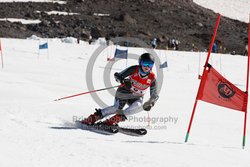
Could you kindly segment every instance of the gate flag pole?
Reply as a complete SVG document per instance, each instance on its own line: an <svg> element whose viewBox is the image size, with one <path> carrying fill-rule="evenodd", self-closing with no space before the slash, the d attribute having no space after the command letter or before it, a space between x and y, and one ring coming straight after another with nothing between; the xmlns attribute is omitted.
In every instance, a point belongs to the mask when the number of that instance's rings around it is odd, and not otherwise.
<svg viewBox="0 0 250 167"><path fill-rule="evenodd" d="M196 98L193 108L192 114L190 120L188 128L185 139L185 142L187 142L189 137L189 135L191 128L193 120L193 119L195 112L198 100L198 96L201 89L201 85L202 81L204 78L205 77L204 74L206 70L209 60L212 49L212 47L214 43L218 28L220 21L221 16L218 12L215 28L214 26L214 30L212 38L209 49L206 61L204 66L203 73L201 78L199 87Z"/></svg>
<svg viewBox="0 0 250 167"><path fill-rule="evenodd" d="M249 81L249 74L250 58L250 51L249 53L250 47L250 40L249 42L250 38L250 15L249 13L249 17L248 32L248 56L247 71L247 75L246 88L246 92L248 95ZM244 116L244 123L243 136L243 140L242 147L244 150L245 145L246 135L246 131L247 115L247 106L246 109ZM247 99L247 104L246 104L248 107L248 101Z"/></svg>

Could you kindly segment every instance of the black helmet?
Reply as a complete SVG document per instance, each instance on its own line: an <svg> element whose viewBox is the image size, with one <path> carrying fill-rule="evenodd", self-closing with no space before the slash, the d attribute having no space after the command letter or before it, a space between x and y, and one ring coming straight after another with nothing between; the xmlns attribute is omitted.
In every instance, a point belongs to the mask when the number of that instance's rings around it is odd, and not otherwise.
<svg viewBox="0 0 250 167"><path fill-rule="evenodd" d="M146 73L142 70L142 66L147 66L151 68L149 69L152 69L154 64L154 60L155 61L153 56L151 56L153 55L149 53L145 53L141 55L138 61L139 63L139 69L140 73L144 75L148 75L149 74L151 70L150 71Z"/></svg>
<svg viewBox="0 0 250 167"><path fill-rule="evenodd" d="M140 66L142 62L150 62L154 63L155 60L154 59L153 55L149 53L145 53L141 55L138 61Z"/></svg>

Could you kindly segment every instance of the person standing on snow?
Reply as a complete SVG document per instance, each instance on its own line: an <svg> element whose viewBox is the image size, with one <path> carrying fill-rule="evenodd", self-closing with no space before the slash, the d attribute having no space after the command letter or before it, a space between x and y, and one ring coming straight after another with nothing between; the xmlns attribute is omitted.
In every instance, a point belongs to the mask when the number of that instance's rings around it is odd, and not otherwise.
<svg viewBox="0 0 250 167"><path fill-rule="evenodd" d="M151 41L151 45L154 50L157 46L157 39L155 38Z"/></svg>
<svg viewBox="0 0 250 167"><path fill-rule="evenodd" d="M127 119L127 116L135 114L141 111L141 106L145 111L150 111L159 97L157 91L157 82L154 74L152 70L154 63L154 57L149 53L145 53L140 56L139 61L139 65L130 66L124 70L119 73L115 72L114 76L117 82L121 83L121 85L116 92L114 105L101 109L96 109L95 108L96 112L80 122L84 124L92 125L98 121L110 115L115 114L114 116L102 122L107 125L118 125L118 123ZM150 87L150 99L143 104L143 97L146 91ZM127 103L128 107L123 110L123 109Z"/></svg>

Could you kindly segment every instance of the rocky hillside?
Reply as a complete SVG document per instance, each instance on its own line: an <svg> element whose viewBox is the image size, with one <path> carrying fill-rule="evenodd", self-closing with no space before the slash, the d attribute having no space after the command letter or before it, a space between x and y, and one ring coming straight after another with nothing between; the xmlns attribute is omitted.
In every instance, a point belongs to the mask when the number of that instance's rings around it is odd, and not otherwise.
<svg viewBox="0 0 250 167"><path fill-rule="evenodd" d="M166 48L168 40L175 38L181 42L179 46L180 50L190 50L193 46L201 50L208 48L217 15L210 10L201 7L192 2L192 0L68 0L66 4L52 3L36 3L32 2L26 3L0 3L0 14L1 18L12 18L35 19L41 20L40 24L29 24L13 23L4 21L0 21L0 37L23 38L29 37L33 34L42 37L63 37L72 36L84 40L89 40L91 36L94 39L100 37L112 38L115 37L136 37L148 42L155 36L158 40L160 48ZM235 51L241 55L245 46L245 42L247 38L247 29L248 25L244 23L224 17L222 17L217 37L217 39L223 46L223 51L226 47L225 53ZM74 15L70 15L48 14L49 11L57 11L75 13Z"/></svg>

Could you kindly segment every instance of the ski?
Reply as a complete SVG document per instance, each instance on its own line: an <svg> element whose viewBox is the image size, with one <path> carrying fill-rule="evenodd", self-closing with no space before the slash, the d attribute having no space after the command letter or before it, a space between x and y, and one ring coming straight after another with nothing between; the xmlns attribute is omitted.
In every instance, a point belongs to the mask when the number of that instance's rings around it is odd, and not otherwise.
<svg viewBox="0 0 250 167"><path fill-rule="evenodd" d="M82 124L80 121L76 121L76 126L81 129L86 130L87 130L101 134L108 135L112 135L118 133L118 132L126 135L135 136L142 136L147 134L147 130L143 128L139 129L127 128L116 126L113 125L113 126L103 124L102 122L97 123L93 125Z"/></svg>
<svg viewBox="0 0 250 167"><path fill-rule="evenodd" d="M97 133L103 134L106 135L110 135L118 133L119 129L118 130L118 126L111 126L100 123L98 123L91 125L84 124L79 121L76 121L76 126L81 129L91 131Z"/></svg>
<svg viewBox="0 0 250 167"><path fill-rule="evenodd" d="M132 136L142 136L147 134L147 130L143 128L139 129L128 128L118 127L119 131L119 133L120 133Z"/></svg>

